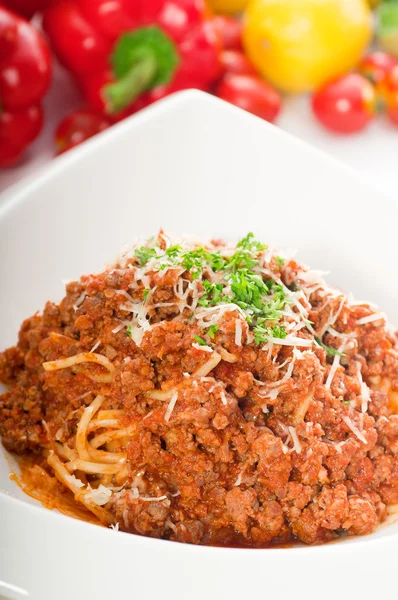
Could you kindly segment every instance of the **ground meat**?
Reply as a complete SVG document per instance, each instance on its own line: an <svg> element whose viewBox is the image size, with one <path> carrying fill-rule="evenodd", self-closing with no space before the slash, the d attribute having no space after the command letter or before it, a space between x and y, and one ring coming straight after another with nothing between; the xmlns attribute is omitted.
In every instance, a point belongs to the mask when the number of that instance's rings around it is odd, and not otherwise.
<svg viewBox="0 0 398 600"><path fill-rule="evenodd" d="M360 325L356 322L373 314L367 305L350 305L341 293L321 285L312 289L299 263L272 259L262 273L272 273L276 281L303 291L286 321L290 336L302 338L297 347L275 343L257 343L238 309L229 305L212 329L193 316L210 307L198 300L212 276L218 282L219 272L209 270L200 281L182 267L144 270L135 256L97 275L90 275L68 285L66 295L59 305L48 302L41 316L37 314L23 322L17 345L0 353L0 380L10 387L0 398L0 432L5 448L19 454L40 454L49 477L55 474L44 458L54 452L89 491L108 489L96 512L125 531L187 543L256 546L299 541L309 544L322 543L343 534L360 535L372 532L385 517L388 504L398 503L398 417L391 399L398 389L398 354L396 337L388 331L382 318ZM53 370L43 369L43 363L73 358L81 353L98 354L105 363L81 362ZM72 466L83 457L86 463L104 460L110 473L84 472ZM89 417L85 443L80 442L82 423ZM164 237L160 237L162 251L168 250ZM307 322L300 323L303 311L307 313ZM101 402L93 416L93 402ZM181 297L187 300L180 311Z"/></svg>

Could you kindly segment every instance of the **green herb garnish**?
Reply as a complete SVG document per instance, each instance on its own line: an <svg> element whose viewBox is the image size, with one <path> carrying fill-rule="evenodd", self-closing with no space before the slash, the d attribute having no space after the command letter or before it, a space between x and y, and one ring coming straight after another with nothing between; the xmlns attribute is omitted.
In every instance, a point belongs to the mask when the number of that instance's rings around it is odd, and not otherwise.
<svg viewBox="0 0 398 600"><path fill-rule="evenodd" d="M219 328L217 325L211 325L207 331L207 333L211 339L214 339L215 335Z"/></svg>
<svg viewBox="0 0 398 600"><path fill-rule="evenodd" d="M201 337L195 334L194 336L193 336L196 342L202 346L207 346L207 342Z"/></svg>
<svg viewBox="0 0 398 600"><path fill-rule="evenodd" d="M140 264L140 266L144 266L148 263L150 259L155 257L157 256L156 249L154 248L147 248L144 246L140 248L135 250L135 254L139 260Z"/></svg>
<svg viewBox="0 0 398 600"><path fill-rule="evenodd" d="M328 355L333 356L338 356L342 357L346 355L345 354L340 352L334 348L328 346L323 343L319 337L314 338L318 344L323 348Z"/></svg>
<svg viewBox="0 0 398 600"><path fill-rule="evenodd" d="M265 279L260 264L261 254L268 246L256 240L253 233L249 233L240 240L232 253L221 256L220 250L210 251L202 246L187 250L179 245L172 245L164 251L157 245L151 248L145 246L134 251L142 267L155 256L158 261L156 269L163 270L174 266L181 267L189 273L192 281L200 278L201 292L198 302L199 306L207 308L223 304L234 304L239 308L253 332L256 344L266 343L270 337L283 339L287 334L283 326L279 324L288 300L285 287L271 279ZM206 333L213 339L218 326L210 326ZM201 337L195 335L195 340L202 345L208 345ZM282 264L284 260L276 256L277 264ZM212 273L218 273L217 281L213 281Z"/></svg>

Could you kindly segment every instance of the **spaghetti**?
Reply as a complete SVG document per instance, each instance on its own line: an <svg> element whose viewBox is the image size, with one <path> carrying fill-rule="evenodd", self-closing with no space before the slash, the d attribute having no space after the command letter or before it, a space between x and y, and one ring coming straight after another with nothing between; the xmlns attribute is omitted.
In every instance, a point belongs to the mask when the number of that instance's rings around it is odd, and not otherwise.
<svg viewBox="0 0 398 600"><path fill-rule="evenodd" d="M234 246L215 241L202 245L183 240L175 245L164 234L126 250L115 264L100 273L67 285L66 295L58 307L48 302L43 313L23 322L17 346L0 354L0 379L10 387L0 398L0 431L5 448L22 456L22 486L47 506L124 531L183 542L261 547L299 540L309 544L325 542L342 534L359 535L371 532L398 506L398 342L383 313L366 304L360 304L327 285L320 273L280 255L249 234Z"/></svg>

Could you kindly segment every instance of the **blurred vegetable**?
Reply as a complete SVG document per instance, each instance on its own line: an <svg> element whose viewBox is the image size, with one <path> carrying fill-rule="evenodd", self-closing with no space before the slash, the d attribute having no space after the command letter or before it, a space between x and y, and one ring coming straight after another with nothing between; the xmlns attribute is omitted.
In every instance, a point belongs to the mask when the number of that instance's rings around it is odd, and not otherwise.
<svg viewBox="0 0 398 600"><path fill-rule="evenodd" d="M17 162L30 142L39 134L42 124L42 111L39 103L49 87L51 79L51 59L48 47L43 36L24 19L0 5L0 163L0 167L7 167Z"/></svg>
<svg viewBox="0 0 398 600"><path fill-rule="evenodd" d="M357 132L365 128L375 115L376 93L374 87L366 78L359 74L355 73L351 73L335 80L328 84L313 95L312 102L313 112L320 122L328 129L334 132L347 134Z"/></svg>
<svg viewBox="0 0 398 600"><path fill-rule="evenodd" d="M49 4L51 0L2 0L2 2L5 6L28 19L30 19L34 14L38 12L42 12Z"/></svg>
<svg viewBox="0 0 398 600"><path fill-rule="evenodd" d="M255 115L268 121L273 122L277 117L281 109L281 98L278 92L270 85L258 77L247 75L238 75L230 74L225 77L216 90L216 95L220 98Z"/></svg>
<svg viewBox="0 0 398 600"><path fill-rule="evenodd" d="M216 12L225 13L237 13L241 12L245 9L247 5L249 0L208 0L208 3L211 9L212 9Z"/></svg>
<svg viewBox="0 0 398 600"><path fill-rule="evenodd" d="M383 0L380 4L378 11L379 15L379 19L377 33L378 40L381 47L383 49L397 57L398 57L398 0Z"/></svg>
<svg viewBox="0 0 398 600"><path fill-rule="evenodd" d="M212 23L203 19L205 4L200 0L195 2L184 0L112 0L60 0L49 7L44 14L44 26L59 59L75 76L87 100L95 110L120 118L174 91L187 88L208 89L220 74L219 52L220 46L219 38Z"/></svg>
<svg viewBox="0 0 398 600"><path fill-rule="evenodd" d="M0 168L5 168L13 166L17 163L28 146L38 135L42 129L43 121L43 115L41 105L32 105L25 109L21 109L13 112L5 110L0 111Z"/></svg>
<svg viewBox="0 0 398 600"><path fill-rule="evenodd" d="M364 57L360 65L360 72L372 82L376 85L383 81L394 67L398 64L398 60L388 53L381 51L373 51Z"/></svg>
<svg viewBox="0 0 398 600"><path fill-rule="evenodd" d="M109 127L111 123L105 117L87 109L85 110L77 110L69 114L60 122L56 130L55 137L56 153L60 154L75 147L91 137L103 131Z"/></svg>
<svg viewBox="0 0 398 600"><path fill-rule="evenodd" d="M387 76L379 86L379 91L384 102L386 112L391 121L396 125L398 125L398 66L395 66L388 74Z"/></svg>
<svg viewBox="0 0 398 600"><path fill-rule="evenodd" d="M300 92L315 89L327 81L348 71L357 64L371 37L371 12L366 0L253 0L249 3L244 20L243 41L248 57L259 72L266 78L283 90L290 92Z"/></svg>
<svg viewBox="0 0 398 600"><path fill-rule="evenodd" d="M243 53L235 50L226 50L221 53L220 58L224 73L224 74L229 73L239 74L256 75L256 72L253 66L246 57Z"/></svg>
<svg viewBox="0 0 398 600"><path fill-rule="evenodd" d="M227 50L242 50L242 34L243 26L241 21L235 17L224 15L215 15L212 20L213 24L221 39L223 48Z"/></svg>

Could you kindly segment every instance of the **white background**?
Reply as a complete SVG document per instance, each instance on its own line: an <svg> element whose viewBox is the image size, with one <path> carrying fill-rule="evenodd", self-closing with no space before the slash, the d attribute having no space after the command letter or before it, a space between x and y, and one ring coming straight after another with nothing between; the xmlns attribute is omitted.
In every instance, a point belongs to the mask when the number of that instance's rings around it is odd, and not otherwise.
<svg viewBox="0 0 398 600"><path fill-rule="evenodd" d="M380 117L365 131L353 136L337 136L323 130L311 115L308 97L290 97L285 100L285 106L278 123L283 129L303 139L363 173L364 177L392 197L398 197L398 126L393 126L385 119ZM23 164L12 169L0 170L0 192L15 182L44 168L52 158L54 150L54 131L57 123L70 111L85 105L73 83L61 68L56 68L52 88L45 101L46 121L44 130L38 140L30 147Z"/></svg>

